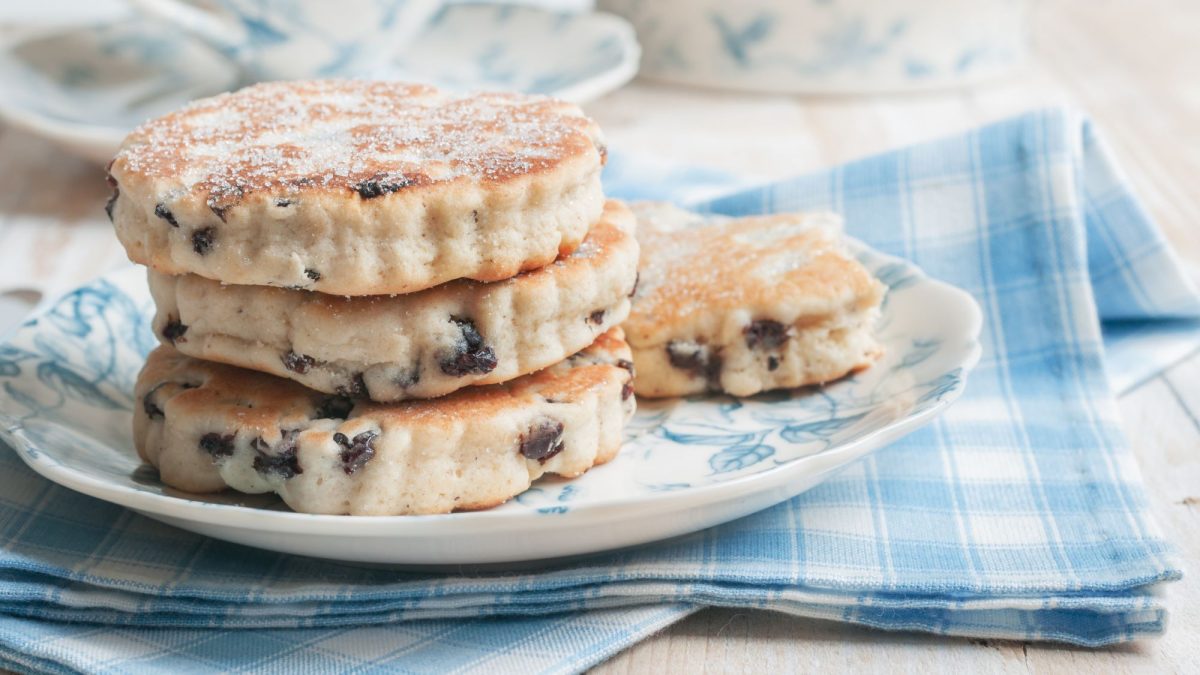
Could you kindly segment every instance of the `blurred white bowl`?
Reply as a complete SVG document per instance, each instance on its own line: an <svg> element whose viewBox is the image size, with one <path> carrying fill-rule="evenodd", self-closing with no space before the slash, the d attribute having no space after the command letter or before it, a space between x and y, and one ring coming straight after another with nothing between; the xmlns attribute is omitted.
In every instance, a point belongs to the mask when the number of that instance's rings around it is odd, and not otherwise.
<svg viewBox="0 0 1200 675"><path fill-rule="evenodd" d="M599 8L624 16L633 23L643 48L642 75L656 79L712 87L775 92L847 94L918 90L970 84L1006 73L1020 63L1027 53L1027 0L741 0L598 0Z"/></svg>

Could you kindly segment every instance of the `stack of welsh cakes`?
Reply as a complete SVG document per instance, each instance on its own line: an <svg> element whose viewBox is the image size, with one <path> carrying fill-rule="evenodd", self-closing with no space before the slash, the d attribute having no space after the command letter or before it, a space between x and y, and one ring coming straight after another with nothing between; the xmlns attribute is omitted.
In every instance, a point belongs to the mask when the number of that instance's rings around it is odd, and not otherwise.
<svg viewBox="0 0 1200 675"><path fill-rule="evenodd" d="M136 386L135 438L141 457L157 467L165 484L187 491L277 492L295 511L338 514L423 514L492 507L522 492L544 473L573 477L615 456L634 405L630 351L618 326L628 315L639 261L631 213L620 203L604 200L599 177L606 154L596 125L572 105L544 98L494 94L455 96L428 87L387 83L332 81L264 84L199 102L142 126L128 137L110 167L114 195L107 210L131 259L148 267L160 347L150 354Z"/></svg>

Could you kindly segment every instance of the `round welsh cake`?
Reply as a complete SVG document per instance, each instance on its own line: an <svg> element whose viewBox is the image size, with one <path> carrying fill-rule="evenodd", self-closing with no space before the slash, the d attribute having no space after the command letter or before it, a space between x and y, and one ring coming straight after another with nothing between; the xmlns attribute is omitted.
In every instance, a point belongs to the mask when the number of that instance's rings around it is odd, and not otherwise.
<svg viewBox="0 0 1200 675"><path fill-rule="evenodd" d="M467 386L500 383L548 366L588 346L599 335L627 318L637 276L638 252L633 215L624 204L612 200L578 249L551 264L493 284L459 280L407 295L343 297L290 289L222 284L196 275L169 276L150 271L149 283L157 308L153 326L160 340L189 356L227 363L287 377L319 391L383 401L436 397Z"/></svg>
<svg viewBox="0 0 1200 675"><path fill-rule="evenodd" d="M606 155L598 127L572 104L542 97L493 93L456 95L422 85L361 81L270 82L199 101L142 125L128 136L108 169L114 196L106 207L130 259L167 275L190 273L230 284L283 286L346 296L408 293L460 278L494 282L547 264L577 247L604 207L599 175Z"/></svg>
<svg viewBox="0 0 1200 675"><path fill-rule="evenodd" d="M874 332L886 288L850 254L842 234L842 218L830 213L798 213L732 218L692 213L668 204L636 203L633 210L638 219L638 238L641 245L640 280L629 317L624 323L638 372L637 395L649 397L681 396L712 391L747 397L762 391L830 382L874 363L882 350Z"/></svg>
<svg viewBox="0 0 1200 675"><path fill-rule="evenodd" d="M549 368L503 384L465 389L438 399L385 404L361 402L315 392L287 379L192 358L164 345L151 352L134 388L139 401L134 417L134 437L140 457L158 468L164 484L190 492L213 492L229 487L248 493L276 492L295 511L325 514L382 515L431 514L493 507L524 491L544 473L573 477L613 458L619 450L624 424L634 410L630 351L618 327L600 335L590 347Z"/></svg>

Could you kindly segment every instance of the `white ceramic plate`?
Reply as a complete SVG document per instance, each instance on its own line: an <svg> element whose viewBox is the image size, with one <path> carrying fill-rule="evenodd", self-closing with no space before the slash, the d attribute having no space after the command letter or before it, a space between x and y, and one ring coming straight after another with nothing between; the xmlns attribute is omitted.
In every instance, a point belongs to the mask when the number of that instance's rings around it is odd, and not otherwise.
<svg viewBox="0 0 1200 675"><path fill-rule="evenodd" d="M290 512L274 495L188 495L168 488L136 456L131 438L132 388L144 355L156 344L148 325L152 309L142 270L126 269L76 290L25 323L0 350L0 433L35 471L61 485L129 508L184 529L251 546L341 560L403 564L478 564L542 559L602 551L684 534L744 516L795 496L856 459L930 421L963 391L967 374L979 358L980 309L965 292L925 277L910 264L861 248L858 255L889 288L880 328L887 355L872 368L824 388L771 393L747 399L699 397L661 402L641 401L619 458L572 481L544 479L514 501L488 511L432 516L384 517L317 516Z"/></svg>
<svg viewBox="0 0 1200 675"><path fill-rule="evenodd" d="M127 132L145 120L176 109L191 100L242 86L236 68L201 42L149 20L126 17L101 24L54 29L19 38L0 47L0 119L54 141L76 153L99 162L109 161ZM621 86L635 76L641 52L631 26L621 18L597 13L568 14L525 6L453 5L446 7L396 61L359 76L426 82L454 90L508 90L550 95L578 102L592 99Z"/></svg>

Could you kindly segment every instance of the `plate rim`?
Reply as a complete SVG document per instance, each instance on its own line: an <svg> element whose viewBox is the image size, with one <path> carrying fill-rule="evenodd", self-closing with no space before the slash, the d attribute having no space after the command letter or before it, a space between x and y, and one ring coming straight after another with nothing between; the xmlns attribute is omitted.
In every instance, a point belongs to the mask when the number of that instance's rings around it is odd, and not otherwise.
<svg viewBox="0 0 1200 675"><path fill-rule="evenodd" d="M218 523L222 527L251 531L269 528L280 533L305 533L325 536L386 537L400 539L425 536L452 526L456 530L439 535L459 535L477 529L521 529L534 517L543 525L562 525L575 520L610 520L624 510L651 505L659 515L727 501L753 488L776 489L813 464L831 463L829 470L840 468L853 460L838 461L845 455L861 456L918 429L934 419L960 398L982 355L982 310L973 297L962 289L929 276L910 261L878 251L848 236L852 246L862 247L888 264L898 262L914 272L922 283L961 302L968 350L957 367L960 371L959 385L939 397L929 408L897 419L860 437L762 471L691 489L644 494L634 498L603 499L572 505L567 510L511 511L488 510L427 515L351 516L268 510L251 506L205 502L118 485L58 462L23 437L21 422L0 413L0 436L12 443L23 462L42 477L71 490L127 508L196 523ZM141 268L131 265L93 279L44 304L22 322L18 328L0 340L3 344L59 305L67 296L98 281L135 275Z"/></svg>

